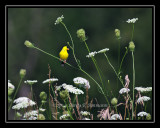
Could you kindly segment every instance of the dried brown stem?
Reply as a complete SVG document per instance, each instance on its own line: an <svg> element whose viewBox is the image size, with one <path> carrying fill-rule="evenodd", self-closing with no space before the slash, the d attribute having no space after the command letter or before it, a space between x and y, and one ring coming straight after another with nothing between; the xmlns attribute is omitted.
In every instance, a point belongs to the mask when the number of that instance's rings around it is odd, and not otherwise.
<svg viewBox="0 0 160 128"><path fill-rule="evenodd" d="M81 116L79 110L79 105L78 100L78 96L76 94L76 104L77 102L76 107L79 117L79 120L81 120Z"/></svg>
<svg viewBox="0 0 160 128"><path fill-rule="evenodd" d="M73 115L74 113L77 120L78 119L76 115L75 111L72 104L70 96L69 97L69 102L73 111Z"/></svg>

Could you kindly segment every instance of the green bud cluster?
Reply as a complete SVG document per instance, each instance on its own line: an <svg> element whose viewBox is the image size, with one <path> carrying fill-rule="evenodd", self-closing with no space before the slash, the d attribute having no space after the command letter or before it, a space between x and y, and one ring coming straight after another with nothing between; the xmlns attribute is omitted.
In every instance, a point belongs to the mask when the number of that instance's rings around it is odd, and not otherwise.
<svg viewBox="0 0 160 128"><path fill-rule="evenodd" d="M30 48L34 48L34 46L30 41L26 40L24 44L28 47Z"/></svg>
<svg viewBox="0 0 160 128"><path fill-rule="evenodd" d="M134 51L135 47L135 45L133 41L130 41L129 45L129 49L132 53Z"/></svg>
<svg viewBox="0 0 160 128"><path fill-rule="evenodd" d="M24 78L24 77L26 74L26 70L25 69L21 69L19 75L20 73L20 77L23 78Z"/></svg>
<svg viewBox="0 0 160 128"><path fill-rule="evenodd" d="M120 36L120 30L119 29L115 29L115 35L117 38L118 39L122 38Z"/></svg>
<svg viewBox="0 0 160 128"><path fill-rule="evenodd" d="M43 91L42 91L39 96L42 101L42 103L45 103L47 98L47 94Z"/></svg>
<svg viewBox="0 0 160 128"><path fill-rule="evenodd" d="M38 120L45 120L45 116L43 114L39 114L38 116Z"/></svg>
<svg viewBox="0 0 160 128"><path fill-rule="evenodd" d="M118 102L117 98L112 98L111 103L111 104L115 106L115 104L116 106Z"/></svg>
<svg viewBox="0 0 160 128"><path fill-rule="evenodd" d="M70 93L66 90L61 90L63 91L59 91L61 92L59 93L61 98L64 100L66 100L68 98L69 94Z"/></svg>
<svg viewBox="0 0 160 128"><path fill-rule="evenodd" d="M85 31L84 29L80 29L78 30L77 31L77 37L81 39L79 40L85 41L86 40Z"/></svg>

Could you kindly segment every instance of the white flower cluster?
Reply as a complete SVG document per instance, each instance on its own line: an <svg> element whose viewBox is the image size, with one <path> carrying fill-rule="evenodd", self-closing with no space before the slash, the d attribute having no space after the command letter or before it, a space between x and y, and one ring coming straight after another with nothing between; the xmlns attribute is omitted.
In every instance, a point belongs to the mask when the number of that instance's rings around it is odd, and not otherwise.
<svg viewBox="0 0 160 128"><path fill-rule="evenodd" d="M143 93L143 92L147 92L152 91L152 87L145 87L147 88L139 87L135 87L136 90Z"/></svg>
<svg viewBox="0 0 160 128"><path fill-rule="evenodd" d="M132 18L134 19L129 19L125 22L130 23L134 23L139 19L137 18Z"/></svg>
<svg viewBox="0 0 160 128"><path fill-rule="evenodd" d="M90 53L88 53L90 54L85 56L89 58L92 57L93 57L98 53L95 51Z"/></svg>
<svg viewBox="0 0 160 128"><path fill-rule="evenodd" d="M59 16L55 22L55 25L60 23L61 22L62 22L63 17L64 19L63 14L60 18Z"/></svg>
<svg viewBox="0 0 160 128"><path fill-rule="evenodd" d="M24 83L31 85L32 85L38 82L37 80L26 80L28 81L24 81Z"/></svg>
<svg viewBox="0 0 160 128"><path fill-rule="evenodd" d="M143 111L141 113L140 111L137 115L138 116L142 116L140 117L146 116L149 114Z"/></svg>
<svg viewBox="0 0 160 128"><path fill-rule="evenodd" d="M103 49L97 52L100 53L106 53L104 52L109 51L109 48L104 48L106 49Z"/></svg>
<svg viewBox="0 0 160 128"><path fill-rule="evenodd" d="M56 78L49 78L51 79L47 79L41 83L45 84L48 83L50 83L48 82L52 83L56 81L58 81L58 79Z"/></svg>
<svg viewBox="0 0 160 128"><path fill-rule="evenodd" d="M145 96L141 96L143 97L138 98L137 103L140 103L141 102L150 100L150 97Z"/></svg>
<svg viewBox="0 0 160 128"><path fill-rule="evenodd" d="M68 85L65 83L61 85L63 86L62 87L68 91L68 92L76 94L83 94L85 93L81 90L77 88L72 86L73 85Z"/></svg>
<svg viewBox="0 0 160 128"><path fill-rule="evenodd" d="M84 116L86 116L90 115L90 112L85 111L81 111L80 114Z"/></svg>
<svg viewBox="0 0 160 128"><path fill-rule="evenodd" d="M109 51L109 48L104 48L106 49L103 49L97 52L96 51L89 53L90 54L85 56L89 58L91 57L94 57L96 54L101 53L106 53L104 52Z"/></svg>
<svg viewBox="0 0 160 128"><path fill-rule="evenodd" d="M118 92L121 94L128 92L127 93L131 90L127 88L123 88Z"/></svg>
<svg viewBox="0 0 160 128"><path fill-rule="evenodd" d="M110 120L115 120L120 119L120 115L119 114L115 114L111 116Z"/></svg>
<svg viewBox="0 0 160 128"><path fill-rule="evenodd" d="M8 83L8 90L10 88L14 89L16 87L14 85L9 82Z"/></svg>
<svg viewBox="0 0 160 128"><path fill-rule="evenodd" d="M79 85L79 87L88 88L89 89L90 88L89 81L81 77L77 77L73 79L74 84Z"/></svg>
<svg viewBox="0 0 160 128"><path fill-rule="evenodd" d="M36 104L35 102L26 97L20 97L16 99L16 101L15 99L13 103L15 103L17 104L13 106L12 109L14 109L18 110L22 108L27 108L28 106L32 106Z"/></svg>
<svg viewBox="0 0 160 128"><path fill-rule="evenodd" d="M84 120L90 120L92 119L86 118L81 119Z"/></svg>
<svg viewBox="0 0 160 128"><path fill-rule="evenodd" d="M65 119L70 116L69 114L65 114L61 116L60 115L60 120Z"/></svg>
<svg viewBox="0 0 160 128"><path fill-rule="evenodd" d="M38 116L38 111L36 110L31 110L33 111L26 112L23 117L24 119L31 120L36 120Z"/></svg>

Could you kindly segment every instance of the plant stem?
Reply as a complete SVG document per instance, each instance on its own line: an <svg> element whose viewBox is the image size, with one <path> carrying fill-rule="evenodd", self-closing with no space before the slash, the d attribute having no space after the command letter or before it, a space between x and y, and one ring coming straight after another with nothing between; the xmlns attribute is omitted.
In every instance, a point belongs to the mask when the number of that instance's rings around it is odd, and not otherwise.
<svg viewBox="0 0 160 128"><path fill-rule="evenodd" d="M134 93L135 81L135 73L134 60L134 54L132 50L132 54L133 64L133 96L132 100L133 98L132 107L132 119L133 121L134 109Z"/></svg>
<svg viewBox="0 0 160 128"><path fill-rule="evenodd" d="M121 66L122 68L123 61L125 57L128 52L128 48L126 46L126 51L121 61L121 63L119 69L119 73L121 70Z"/></svg>
<svg viewBox="0 0 160 128"><path fill-rule="evenodd" d="M36 49L52 57L58 60L59 60L61 59L57 57L47 52L46 52L43 50L37 47L33 47ZM66 62L67 65L75 69L79 69L77 68Z"/></svg>
<svg viewBox="0 0 160 128"><path fill-rule="evenodd" d="M134 24L133 22L133 27L132 32L131 41L133 41L133 37L134 29Z"/></svg>
<svg viewBox="0 0 160 128"><path fill-rule="evenodd" d="M104 54L109 64L112 68L119 80L123 86L124 87L123 81L119 78L119 76L116 71L115 69L110 62L105 52Z"/></svg>
<svg viewBox="0 0 160 128"><path fill-rule="evenodd" d="M68 107L68 105L64 99L64 102L67 108L67 110L69 114L71 119L74 120Z"/></svg>
<svg viewBox="0 0 160 128"><path fill-rule="evenodd" d="M21 78L19 82L18 86L14 94L13 98L9 107L8 112L10 111L12 105L15 98L15 96L16 96L22 82L23 78Z"/></svg>

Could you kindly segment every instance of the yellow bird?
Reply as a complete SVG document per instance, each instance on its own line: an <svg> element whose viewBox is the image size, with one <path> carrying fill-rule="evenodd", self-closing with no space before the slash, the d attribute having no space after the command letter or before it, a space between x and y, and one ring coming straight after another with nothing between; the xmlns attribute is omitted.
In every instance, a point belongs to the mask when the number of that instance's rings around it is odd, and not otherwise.
<svg viewBox="0 0 160 128"><path fill-rule="evenodd" d="M66 47L68 46L64 46L60 52L59 54L60 58L60 61L62 61L62 66L64 66L64 64L65 64L67 59L69 55L67 51L68 50L70 49Z"/></svg>

